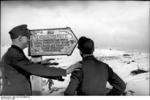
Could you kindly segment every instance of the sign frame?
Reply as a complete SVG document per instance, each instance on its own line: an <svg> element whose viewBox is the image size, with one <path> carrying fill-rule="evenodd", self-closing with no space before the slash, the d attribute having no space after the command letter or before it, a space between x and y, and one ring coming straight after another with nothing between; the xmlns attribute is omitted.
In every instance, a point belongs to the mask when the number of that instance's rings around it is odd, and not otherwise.
<svg viewBox="0 0 150 100"><path fill-rule="evenodd" d="M28 54L30 56L34 56L32 57L37 56L54 56L65 55L69 56L72 55L72 54L74 50L77 45L78 40L76 36L70 27L66 27L64 28L55 28L41 29L32 29L29 31L34 31L47 30L53 30L51 31L56 30L58 30L69 29L76 40L77 41L74 46L70 52L70 54L60 54L62 53L58 54L44 54L36 55L32 55L30 49L31 51L30 47L31 49L30 42L31 41L29 41L28 45L29 43ZM30 37L29 39L30 40Z"/></svg>

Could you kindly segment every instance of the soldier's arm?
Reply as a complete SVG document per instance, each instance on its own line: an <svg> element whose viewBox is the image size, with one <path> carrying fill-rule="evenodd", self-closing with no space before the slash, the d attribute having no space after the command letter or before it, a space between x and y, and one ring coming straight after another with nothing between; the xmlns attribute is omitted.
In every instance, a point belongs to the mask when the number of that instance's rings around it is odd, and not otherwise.
<svg viewBox="0 0 150 100"><path fill-rule="evenodd" d="M45 65L32 63L21 54L16 53L14 54L10 54L11 63L10 63L12 66L21 70L23 70L31 74L43 77L59 76L66 76L66 70L64 69L52 67L49 67Z"/></svg>
<svg viewBox="0 0 150 100"><path fill-rule="evenodd" d="M124 81L114 72L113 73L112 67L111 69L108 65L108 70L109 74L108 81L113 87L107 95L120 95L125 91L126 87L126 85Z"/></svg>
<svg viewBox="0 0 150 100"><path fill-rule="evenodd" d="M64 95L76 95L77 94L77 90L81 82L82 78L82 74L81 70L76 71L72 72L72 74L70 78L70 82L65 92L64 91Z"/></svg>

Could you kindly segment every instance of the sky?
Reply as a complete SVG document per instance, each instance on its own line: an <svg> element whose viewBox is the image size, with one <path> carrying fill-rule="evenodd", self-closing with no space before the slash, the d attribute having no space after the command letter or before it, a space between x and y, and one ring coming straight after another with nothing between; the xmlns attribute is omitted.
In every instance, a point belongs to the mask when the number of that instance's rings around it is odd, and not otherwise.
<svg viewBox="0 0 150 100"><path fill-rule="evenodd" d="M96 48L108 48L124 50L137 50L147 52L149 51L149 17L150 1L19 1L1 1L1 45L11 45L11 41L8 32L14 27L21 24L27 24L29 29L39 29L56 28L60 28L70 26L77 38L84 36L88 37L94 40Z"/></svg>

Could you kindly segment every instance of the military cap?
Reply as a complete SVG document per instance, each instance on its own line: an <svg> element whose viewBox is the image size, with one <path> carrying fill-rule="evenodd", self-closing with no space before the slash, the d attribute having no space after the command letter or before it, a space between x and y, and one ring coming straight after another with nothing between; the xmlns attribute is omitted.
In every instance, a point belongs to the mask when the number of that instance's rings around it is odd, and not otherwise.
<svg viewBox="0 0 150 100"><path fill-rule="evenodd" d="M22 25L17 26L10 30L9 32L11 39L15 39L19 36L22 35L20 36L25 36L29 37L31 35L29 29L28 29L26 24L22 24Z"/></svg>
<svg viewBox="0 0 150 100"><path fill-rule="evenodd" d="M81 52L85 54L89 54L93 53L94 49L94 43L92 39L91 41L91 39L84 36L82 36L78 41L78 48Z"/></svg>

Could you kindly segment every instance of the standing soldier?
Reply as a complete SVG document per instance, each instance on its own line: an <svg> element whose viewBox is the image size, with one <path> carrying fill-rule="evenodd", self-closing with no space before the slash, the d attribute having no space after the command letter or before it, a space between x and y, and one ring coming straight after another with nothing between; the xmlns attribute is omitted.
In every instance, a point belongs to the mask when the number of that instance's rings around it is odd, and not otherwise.
<svg viewBox="0 0 150 100"><path fill-rule="evenodd" d="M81 67L79 71L74 71L71 76L71 80L64 94L67 95L121 95L124 91L126 87L126 86L123 80L113 71L111 67L110 67L105 63L97 60L93 55L94 48L94 44L93 40L90 39L85 37L81 37L78 42L78 48L80 51L80 55L81 55L83 59L81 62L82 64L82 69ZM109 93L106 93L106 84L108 81L113 88L111 89Z"/></svg>
<svg viewBox="0 0 150 100"><path fill-rule="evenodd" d="M0 63L1 66L0 67L2 71L3 85L2 91L2 95L30 95L32 94L30 78L30 75L35 75L46 78L58 76L66 76L66 74L71 73L75 68L81 66L78 64L70 66L67 70L59 68L51 67L49 67L45 65L32 63L24 54L23 49L25 49L27 47L29 39L30 33L30 32L27 27L28 26L24 24L14 27L9 33L12 41L12 45L11 46L5 54L2 59Z"/></svg>

